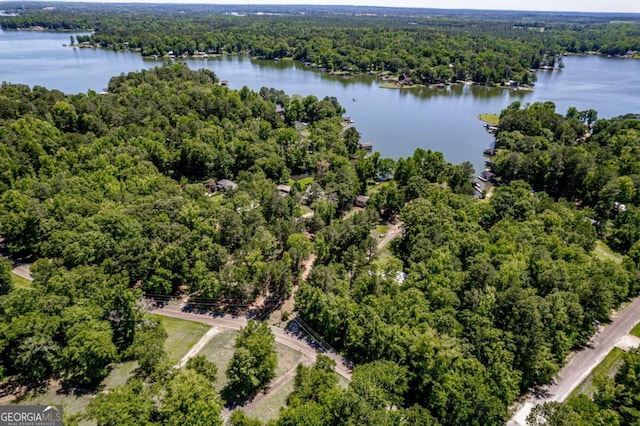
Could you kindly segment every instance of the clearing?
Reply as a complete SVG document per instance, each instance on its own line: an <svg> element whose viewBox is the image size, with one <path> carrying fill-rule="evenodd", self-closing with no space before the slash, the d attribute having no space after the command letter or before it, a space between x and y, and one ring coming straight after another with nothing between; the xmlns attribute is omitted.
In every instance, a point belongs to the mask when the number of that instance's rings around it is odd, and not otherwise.
<svg viewBox="0 0 640 426"><path fill-rule="evenodd" d="M597 240L594 248L593 253L598 259L603 260L610 260L618 264L622 264L622 256L611 249L607 245L607 244L600 240Z"/></svg>
<svg viewBox="0 0 640 426"><path fill-rule="evenodd" d="M32 287L32 281L18 275L13 272L11 274L13 285L17 288L27 289L31 289Z"/></svg>
<svg viewBox="0 0 640 426"><path fill-rule="evenodd" d="M164 345L165 350L167 354L167 360L173 365L183 358L187 353L202 337L211 327L202 323L161 316L156 316L159 318L167 333L167 338Z"/></svg>

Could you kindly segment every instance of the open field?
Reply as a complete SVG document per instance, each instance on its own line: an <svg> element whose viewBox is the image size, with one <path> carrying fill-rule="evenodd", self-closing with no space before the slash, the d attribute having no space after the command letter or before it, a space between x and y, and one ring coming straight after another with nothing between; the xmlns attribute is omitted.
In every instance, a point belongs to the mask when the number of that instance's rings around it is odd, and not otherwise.
<svg viewBox="0 0 640 426"><path fill-rule="evenodd" d="M234 349L234 343L238 332L234 330L225 330L212 337L210 341L203 347L199 354L204 356L208 359L216 364L218 369L215 385L216 389L219 391L223 389L227 382L225 374L226 369L233 355Z"/></svg>
<svg viewBox="0 0 640 426"><path fill-rule="evenodd" d="M584 380L584 381L571 392L570 397L575 397L581 394L585 394L588 396L592 396L596 389L593 381L596 376L606 375L610 377L613 377L622 363L625 352L621 348L614 347L602 361Z"/></svg>
<svg viewBox="0 0 640 426"><path fill-rule="evenodd" d="M293 390L294 384L294 380L289 380L279 389L275 392L269 395L257 406L253 409L248 411L247 414L251 417L258 419L264 422L277 418L281 408L286 406L287 399L289 395Z"/></svg>
<svg viewBox="0 0 640 426"><path fill-rule="evenodd" d="M167 355L167 360L172 364L177 363L204 334L211 328L205 324L178 319L158 316L167 333L167 338L164 345Z"/></svg>

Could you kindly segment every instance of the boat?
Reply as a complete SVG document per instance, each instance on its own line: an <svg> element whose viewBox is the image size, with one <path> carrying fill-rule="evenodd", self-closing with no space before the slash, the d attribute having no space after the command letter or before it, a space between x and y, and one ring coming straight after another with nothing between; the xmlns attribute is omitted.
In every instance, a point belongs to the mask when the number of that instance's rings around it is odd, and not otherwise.
<svg viewBox="0 0 640 426"><path fill-rule="evenodd" d="M357 101L357 99L358 98L354 97L353 96L352 101L356 102L354 101Z"/></svg>

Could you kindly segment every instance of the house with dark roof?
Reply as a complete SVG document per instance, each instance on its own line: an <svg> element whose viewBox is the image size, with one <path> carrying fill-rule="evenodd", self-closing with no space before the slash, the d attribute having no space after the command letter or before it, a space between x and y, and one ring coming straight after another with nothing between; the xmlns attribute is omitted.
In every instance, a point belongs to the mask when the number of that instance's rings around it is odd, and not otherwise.
<svg viewBox="0 0 640 426"><path fill-rule="evenodd" d="M236 190L238 186L236 183L228 179L221 179L216 182L216 188L219 190L228 191L232 190Z"/></svg>

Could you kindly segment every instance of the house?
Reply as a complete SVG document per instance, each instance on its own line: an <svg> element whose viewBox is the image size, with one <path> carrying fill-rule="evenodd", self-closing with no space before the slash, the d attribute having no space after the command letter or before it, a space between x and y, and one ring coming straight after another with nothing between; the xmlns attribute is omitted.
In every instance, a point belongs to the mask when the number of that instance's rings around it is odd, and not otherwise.
<svg viewBox="0 0 640 426"><path fill-rule="evenodd" d="M491 156L495 156L497 153L497 149L493 148L486 148L483 152L484 155Z"/></svg>
<svg viewBox="0 0 640 426"><path fill-rule="evenodd" d="M284 107L280 105L276 105L275 108L275 112L279 114L283 114L285 111Z"/></svg>
<svg viewBox="0 0 640 426"><path fill-rule="evenodd" d="M363 195L358 195L355 200L354 204L356 207L360 207L362 208L366 207L367 203L368 202L370 197Z"/></svg>
<svg viewBox="0 0 640 426"><path fill-rule="evenodd" d="M372 151L373 147L373 143L369 142L364 142L359 144L359 148L366 151Z"/></svg>
<svg viewBox="0 0 640 426"><path fill-rule="evenodd" d="M277 187L278 190L283 196L290 195L291 191L291 187L287 185L281 184L277 185Z"/></svg>
<svg viewBox="0 0 640 426"><path fill-rule="evenodd" d="M484 170L478 177L481 181L488 182L497 183L497 176L492 171L488 170Z"/></svg>
<svg viewBox="0 0 640 426"><path fill-rule="evenodd" d="M343 116L342 119L344 123L349 124L353 124L354 122L354 120L349 116Z"/></svg>
<svg viewBox="0 0 640 426"><path fill-rule="evenodd" d="M236 190L238 186L236 183L228 179L222 179L216 182L216 189L225 191Z"/></svg>
<svg viewBox="0 0 640 426"><path fill-rule="evenodd" d="M228 80L221 80L220 83L221 86L228 86L229 83Z"/></svg>

